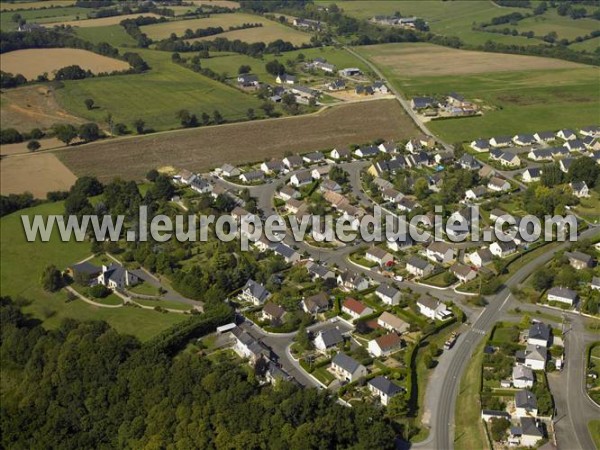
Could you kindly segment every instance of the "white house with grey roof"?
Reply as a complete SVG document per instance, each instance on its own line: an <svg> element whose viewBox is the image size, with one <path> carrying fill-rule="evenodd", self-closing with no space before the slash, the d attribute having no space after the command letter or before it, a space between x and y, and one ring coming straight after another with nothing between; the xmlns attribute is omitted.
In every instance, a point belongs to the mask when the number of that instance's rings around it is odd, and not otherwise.
<svg viewBox="0 0 600 450"><path fill-rule="evenodd" d="M139 282L139 278L133 273L116 263L102 266L102 272L97 279L98 284L101 284L111 289L123 289L127 287L135 285Z"/></svg>
<svg viewBox="0 0 600 450"><path fill-rule="evenodd" d="M417 278L421 278L426 276L432 273L435 267L425 260L418 257L413 256L408 259L406 263L406 269L409 273Z"/></svg>
<svg viewBox="0 0 600 450"><path fill-rule="evenodd" d="M534 382L534 374L532 369L526 366L522 365L514 365L512 372L512 384L515 388L524 389L532 387Z"/></svg>
<svg viewBox="0 0 600 450"><path fill-rule="evenodd" d="M527 344L535 346L541 346L546 347L550 345L551 333L551 327L548 325L541 322L536 322L529 327L528 333Z"/></svg>
<svg viewBox="0 0 600 450"><path fill-rule="evenodd" d="M544 370L548 357L548 352L546 347L538 345L528 344L524 351L517 351L516 356L517 361L534 370Z"/></svg>
<svg viewBox="0 0 600 450"><path fill-rule="evenodd" d="M340 352L334 356L331 362L331 369L338 377L344 381L351 382L358 380L358 379L367 375L367 368L351 357Z"/></svg>
<svg viewBox="0 0 600 450"><path fill-rule="evenodd" d="M421 314L431 319L444 320L449 318L453 314L447 308L445 304L434 298L428 295L423 295L417 302L417 306Z"/></svg>
<svg viewBox="0 0 600 450"><path fill-rule="evenodd" d="M401 334L407 332L411 326L408 323L396 316L386 311L384 311L377 320L377 324L382 327L389 331Z"/></svg>
<svg viewBox="0 0 600 450"><path fill-rule="evenodd" d="M577 300L578 296L577 292L571 289L564 287L553 287L548 291L547 296L548 301L555 301L567 304L572 306Z"/></svg>
<svg viewBox="0 0 600 450"><path fill-rule="evenodd" d="M387 378L382 376L378 376L369 381L368 384L369 391L374 395L378 397L380 401L383 406L387 406L391 398L396 395L404 391L404 389L392 382Z"/></svg>
<svg viewBox="0 0 600 450"><path fill-rule="evenodd" d="M535 395L528 389L518 391L515 395L515 400L516 416L520 418L523 417L537 417L538 408L537 407L537 400Z"/></svg>
<svg viewBox="0 0 600 450"><path fill-rule="evenodd" d="M251 279L249 279L242 289L241 293L239 295L240 299L250 302L256 305L262 305L265 301L270 295L270 292L266 290L266 288L259 283Z"/></svg>
<svg viewBox="0 0 600 450"><path fill-rule="evenodd" d="M319 331L315 337L314 342L315 348L323 352L329 350L343 342L343 336L337 328L330 328L325 330Z"/></svg>
<svg viewBox="0 0 600 450"><path fill-rule="evenodd" d="M388 305L396 305L400 302L401 295L400 291L394 287L384 283L378 286L374 294L384 303Z"/></svg>

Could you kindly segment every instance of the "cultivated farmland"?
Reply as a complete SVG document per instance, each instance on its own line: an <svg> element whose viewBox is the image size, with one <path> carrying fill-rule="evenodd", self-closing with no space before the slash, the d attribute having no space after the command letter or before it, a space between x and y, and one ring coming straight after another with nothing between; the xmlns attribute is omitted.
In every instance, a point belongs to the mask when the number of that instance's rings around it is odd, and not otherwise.
<svg viewBox="0 0 600 450"><path fill-rule="evenodd" d="M15 74L19 73L25 76L29 80L35 79L39 75L47 72L52 79L55 71L66 66L74 65L78 65L84 69L96 73L118 71L126 70L130 68L129 64L123 61L96 54L87 50L64 48L56 48L52 49L27 49L10 52L3 54L0 63L2 71Z"/></svg>
<svg viewBox="0 0 600 450"><path fill-rule="evenodd" d="M193 39L189 41L210 41L216 38L225 38L231 40L239 40L250 43L261 42L269 43L279 39L290 42L295 46L299 46L310 41L310 35L306 33L275 23L265 23L263 27L229 31L216 35Z"/></svg>
<svg viewBox="0 0 600 450"><path fill-rule="evenodd" d="M18 23L12 20L12 16L17 13L29 23L36 23L43 24L61 21L68 21L75 20L79 17L86 17L92 10L88 8L74 7L58 7L56 8L39 9L20 11L14 11L0 14L0 29L5 32L9 31L13 31L17 29Z"/></svg>
<svg viewBox="0 0 600 450"><path fill-rule="evenodd" d="M45 198L47 193L51 191L68 190L76 179L72 172L68 169L52 153L41 153L37 154L29 154L9 157L5 158L0 161L0 183L2 196L12 193L22 193L29 190L37 198Z"/></svg>
<svg viewBox="0 0 600 450"><path fill-rule="evenodd" d="M240 7L239 3L235 1L227 0L194 0L190 3L200 6L204 5L208 5L220 7L226 7L232 9L236 9Z"/></svg>
<svg viewBox="0 0 600 450"><path fill-rule="evenodd" d="M390 44L379 46L360 47L356 49L378 65L386 77L408 98L421 95L435 95L442 96L451 92L459 92L467 98L482 101L487 108L483 116L446 120L433 120L427 126L442 138L452 143L476 138L557 129L564 127L578 127L596 123L600 114L597 98L598 87L598 68L547 58L472 52L442 48L426 44ZM494 59L504 60L505 66L496 66ZM481 60L475 61L472 54L478 55ZM443 63L452 60L449 67Z"/></svg>
<svg viewBox="0 0 600 450"><path fill-rule="evenodd" d="M196 171L206 170L226 162L239 163L258 161L271 157L282 157L285 152L307 152L312 150L332 148L339 145L359 144L379 138L388 139L405 139L417 134L414 125L395 100L381 100L336 106L318 114L211 127L116 140L57 151L57 155L76 175L93 174L106 181L118 176L128 179L141 179L149 169L170 165Z"/></svg>
<svg viewBox="0 0 600 450"><path fill-rule="evenodd" d="M74 5L75 2L70 0L46 0L44 1L22 2L13 3L9 3L5 2L0 3L0 11L27 10L55 7L64 7Z"/></svg>
<svg viewBox="0 0 600 450"><path fill-rule="evenodd" d="M296 44L300 44L309 41L310 35L267 19L255 15L239 13L232 14L216 14L210 17L197 19L172 21L164 23L149 25L141 27L142 31L148 35L151 39L163 39L168 38L173 32L178 36L182 36L187 29L195 30L199 28L217 27L221 27L226 31L231 26L239 26L245 23L259 23L263 24L263 28L254 28L246 30L238 30L243 32L248 31L245 37L252 40L252 42L256 41L255 34L261 33L268 42L278 39L282 39ZM228 37L224 34L209 37L213 39L217 37Z"/></svg>

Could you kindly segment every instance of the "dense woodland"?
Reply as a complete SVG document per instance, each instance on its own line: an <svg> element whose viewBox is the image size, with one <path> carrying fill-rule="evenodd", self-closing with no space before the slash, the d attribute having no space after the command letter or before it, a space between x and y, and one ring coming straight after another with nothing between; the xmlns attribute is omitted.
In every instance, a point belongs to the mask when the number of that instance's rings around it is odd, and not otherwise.
<svg viewBox="0 0 600 450"><path fill-rule="evenodd" d="M143 345L133 337L120 335L103 322L64 321L56 330L46 331L39 323L24 315L9 298L0 300L2 382L11 389L3 389L0 416L2 427L2 448L109 448L295 449L328 448L381 449L393 448L395 434L392 425L385 420L381 411L365 405L348 408L338 405L333 397L314 389L304 390L290 383L261 387L252 372L242 365L225 362L214 363L191 352L177 352L192 337L208 332L230 315L222 307L209 310L206 316L195 316Z"/></svg>

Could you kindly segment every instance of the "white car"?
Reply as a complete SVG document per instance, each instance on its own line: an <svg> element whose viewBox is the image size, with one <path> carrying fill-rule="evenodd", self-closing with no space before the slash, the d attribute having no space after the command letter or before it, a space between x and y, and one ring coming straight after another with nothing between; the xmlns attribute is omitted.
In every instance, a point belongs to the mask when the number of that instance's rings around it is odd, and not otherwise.
<svg viewBox="0 0 600 450"><path fill-rule="evenodd" d="M400 275L396 275L395 277L394 275L394 280L400 282L404 281L403 280L403 277Z"/></svg>

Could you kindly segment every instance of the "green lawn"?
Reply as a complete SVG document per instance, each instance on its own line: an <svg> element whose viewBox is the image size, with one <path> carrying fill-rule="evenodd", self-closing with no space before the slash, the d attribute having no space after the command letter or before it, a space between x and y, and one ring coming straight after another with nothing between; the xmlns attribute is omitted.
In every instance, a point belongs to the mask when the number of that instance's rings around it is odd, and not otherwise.
<svg viewBox="0 0 600 450"><path fill-rule="evenodd" d="M428 127L432 132L451 143L498 135L534 132L548 129L575 128L596 122L600 112L597 96L598 68L582 66L578 68L514 71L469 74L457 76L407 76L400 70L395 70L390 66L380 65L382 72L407 98L420 95L443 95L449 92L459 92L468 99L481 101L487 107L482 116L428 122ZM396 45L399 50L407 45L417 46L422 45L425 58L428 46L421 44L390 44L376 47L357 47L358 51L368 57L389 49L388 45Z"/></svg>
<svg viewBox="0 0 600 450"><path fill-rule="evenodd" d="M144 295L149 295L158 296L158 289L155 287L147 283L143 282L142 282L128 289L131 292Z"/></svg>
<svg viewBox="0 0 600 450"><path fill-rule="evenodd" d="M213 110L219 110L225 119L230 120L245 118L247 109L251 107L257 109L261 103L257 98L191 71L172 62L170 53L149 50L135 49L149 64L152 68L148 73L94 78L65 82L65 87L56 91L59 102L69 111L78 116L103 123L108 113L112 113L115 122L122 122L131 127L133 121L140 118L146 122L146 127L161 130L181 127L175 113L183 108L200 116L204 111L212 116ZM88 98L92 98L98 107L88 111L83 102Z"/></svg>
<svg viewBox="0 0 600 450"><path fill-rule="evenodd" d="M53 22L74 20L78 17L83 18L95 10L89 8L73 7L59 7L57 8L51 8L35 10L19 10L3 12L0 16L0 29L5 32L14 31L18 28L18 24L12 20L13 14L18 14L29 23L38 23L40 24Z"/></svg>
<svg viewBox="0 0 600 450"><path fill-rule="evenodd" d="M132 47L136 47L136 41L128 34L127 34L122 26L115 24L115 25L92 27L80 27L75 29L76 35L90 42L95 43L106 42L115 47L122 47L120 46Z"/></svg>
<svg viewBox="0 0 600 450"><path fill-rule="evenodd" d="M333 381L335 380L335 376L328 371L327 371L325 367L321 367L316 369L312 372L312 375L320 381L327 386Z"/></svg>
<svg viewBox="0 0 600 450"><path fill-rule="evenodd" d="M42 289L39 280L42 271L48 264L53 264L62 269L75 262L82 260L90 254L90 242L73 242L63 243L58 240L58 233L53 234L49 242L27 242L21 224L20 214L34 215L63 214L63 203L45 204L9 215L0 219L0 253L2 257L2 264L0 268L0 295L26 299L30 303L23 310L44 321L48 328L57 327L64 318L73 318L81 320L105 320L120 332L134 335L143 340L147 340L172 325L185 319L185 316L177 314L163 314L138 308L125 307L121 308L103 308L90 305L78 299L67 303L66 292L49 293Z"/></svg>
<svg viewBox="0 0 600 450"><path fill-rule="evenodd" d="M596 224L600 222L600 194L594 190L590 190L590 198L584 198L580 199L580 203L577 207L573 208L574 212L590 222Z"/></svg>
<svg viewBox="0 0 600 450"><path fill-rule="evenodd" d="M480 414L481 406L480 398L481 380L481 369L483 361L483 349L487 340L485 338L474 351L470 361L462 378L456 403L455 426L456 428L454 446L457 450L462 450L481 449L488 448L487 440L483 427Z"/></svg>

